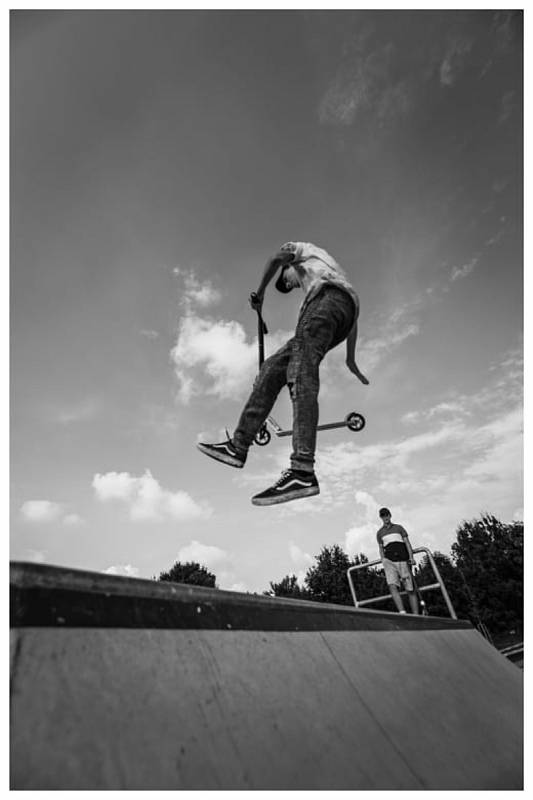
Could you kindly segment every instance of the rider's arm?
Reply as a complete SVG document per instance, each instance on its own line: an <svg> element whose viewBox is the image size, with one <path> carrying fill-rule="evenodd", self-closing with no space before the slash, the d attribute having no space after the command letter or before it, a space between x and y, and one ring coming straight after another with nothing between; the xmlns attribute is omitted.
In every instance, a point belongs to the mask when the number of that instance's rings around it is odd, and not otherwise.
<svg viewBox="0 0 533 800"><path fill-rule="evenodd" d="M357 319L356 318L346 340L346 364L348 368L363 384L367 385L369 382L367 378L360 371L355 361L355 352L357 339L358 327Z"/></svg>
<svg viewBox="0 0 533 800"><path fill-rule="evenodd" d="M261 281L256 293L261 302L262 302L266 288L275 275L277 271L280 267L290 263L294 260L295 254L287 250L280 249L273 257L269 258L266 263Z"/></svg>
<svg viewBox="0 0 533 800"><path fill-rule="evenodd" d="M383 547L381 534L378 531L377 538L376 536L378 542L379 552L381 560L383 560L385 556Z"/></svg>
<svg viewBox="0 0 533 800"><path fill-rule="evenodd" d="M409 556L409 562L413 565L415 564L412 547L406 530L402 526L402 537L406 545Z"/></svg>

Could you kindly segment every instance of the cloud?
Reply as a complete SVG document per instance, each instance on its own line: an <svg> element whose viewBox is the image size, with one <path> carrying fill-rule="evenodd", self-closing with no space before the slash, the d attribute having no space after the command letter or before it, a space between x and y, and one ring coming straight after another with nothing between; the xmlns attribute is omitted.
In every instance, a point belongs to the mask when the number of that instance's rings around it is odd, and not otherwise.
<svg viewBox="0 0 533 800"><path fill-rule="evenodd" d="M303 551L292 540L289 544L289 553L291 561L295 568L296 577L299 584L303 584L304 582L305 576L309 568L314 564L315 560L310 554Z"/></svg>
<svg viewBox="0 0 533 800"><path fill-rule="evenodd" d="M179 385L178 398L181 403L188 404L193 396L206 395L213 395L221 399L243 400L250 391L257 369L257 337L250 342L246 341L246 334L241 324L235 321L214 320L190 314L180 320L177 341L171 352L171 359ZM273 350L291 335L282 331L278 331L270 337L269 347Z"/></svg>
<svg viewBox="0 0 533 800"><path fill-rule="evenodd" d="M212 569L228 564L229 556L228 552L216 546L204 544L196 540L192 540L189 544L181 548L178 552L178 560L182 562L195 562Z"/></svg>
<svg viewBox="0 0 533 800"><path fill-rule="evenodd" d="M211 517L212 510L206 503L197 503L187 492L179 490L174 492L163 488L147 469L142 476L136 477L126 472L122 473L112 472L104 474L96 474L93 479L92 484L97 498L102 502L117 501L127 504L130 520L135 521L157 522L169 519L181 521Z"/></svg>
<svg viewBox="0 0 533 800"><path fill-rule="evenodd" d="M498 120L499 124L505 123L511 116L513 111L517 104L515 100L515 91L507 91L503 96L501 100L501 107L500 114Z"/></svg>
<svg viewBox="0 0 533 800"><path fill-rule="evenodd" d="M96 474L93 479L92 485L95 490L98 499L104 502L111 500L128 500L134 495L136 488L136 479L126 472L122 473L113 472L109 472L105 474Z"/></svg>
<svg viewBox="0 0 533 800"><path fill-rule="evenodd" d="M360 345L358 348L358 360L363 364L365 370L370 371L375 368L382 359L394 351L410 337L417 336L420 332L420 328L418 324L413 322L397 327L392 323L386 324L382 335L367 339L362 337Z"/></svg>
<svg viewBox="0 0 533 800"><path fill-rule="evenodd" d="M85 523L84 519L79 515L75 513L69 513L64 516L62 522L65 526L74 527L82 525Z"/></svg>
<svg viewBox="0 0 533 800"><path fill-rule="evenodd" d="M473 40L463 36L459 36L452 39L448 46L440 67L440 81L441 85L449 87L454 85L465 68L467 57L471 50L473 45Z"/></svg>
<svg viewBox="0 0 533 800"><path fill-rule="evenodd" d="M413 81L410 76L397 77L396 59L397 51L393 44L389 42L372 49L366 47L367 31L355 38L352 44L353 51L350 57L343 59L318 106L318 116L322 124L350 126L362 114L374 115L378 124L382 126L398 117L404 116L410 112L414 103Z"/></svg>
<svg viewBox="0 0 533 800"><path fill-rule="evenodd" d="M171 354L176 376L180 385L179 398L184 404L188 403L191 397L203 393L215 395L222 399L235 399L242 396L246 388L250 386L256 369L257 351L253 344L247 343L244 328L237 322L214 321L194 316L185 316L180 323L178 337Z"/></svg>
<svg viewBox="0 0 533 800"><path fill-rule="evenodd" d="M460 267L454 267L451 273L450 278L452 282L466 277L474 270L479 261L480 254L478 252L471 260Z"/></svg>
<svg viewBox="0 0 533 800"><path fill-rule="evenodd" d="M363 491L355 491L356 518L357 522L345 533L345 550L351 557L362 552L368 553L375 549L376 543L375 535L380 525L378 517L378 511L382 504L377 501L370 493Z"/></svg>
<svg viewBox="0 0 533 800"><path fill-rule="evenodd" d="M159 338L159 334L157 331L148 329L142 329L140 332L141 336L142 336L150 340L155 340Z"/></svg>
<svg viewBox="0 0 533 800"><path fill-rule="evenodd" d="M133 566L129 564L125 565L111 566L101 572L105 574L123 576L130 577L134 578L139 577L140 572L139 568Z"/></svg>
<svg viewBox="0 0 533 800"><path fill-rule="evenodd" d="M46 551L42 551L29 548L26 552L27 554L26 559L32 562L39 563L45 563L47 555Z"/></svg>
<svg viewBox="0 0 533 800"><path fill-rule="evenodd" d="M68 512L65 505L57 502L45 500L28 500L21 505L20 510L20 514L23 519L34 524L45 524L55 522L59 522L68 527L74 527L84 524L83 518L77 514L72 512Z"/></svg>
<svg viewBox="0 0 533 800"><path fill-rule="evenodd" d="M242 582L237 582L228 587L228 591L233 591L243 593L245 593L249 591L248 586L246 583Z"/></svg>
<svg viewBox="0 0 533 800"><path fill-rule="evenodd" d="M192 269L188 270L179 267L173 268L173 274L182 280L182 288L181 303L187 310L191 310L194 306L204 308L216 304L220 301L222 296L220 291L213 287L211 281L201 281Z"/></svg>
<svg viewBox="0 0 533 800"><path fill-rule="evenodd" d="M99 411L100 405L99 401L94 398L85 398L74 404L57 409L53 413L55 420L60 424L66 426L81 422L87 421L95 417Z"/></svg>
<svg viewBox="0 0 533 800"><path fill-rule="evenodd" d="M60 504L52 501L44 500L28 500L21 505L20 512L23 518L28 521L34 523L47 523L54 522L60 519L64 512L64 507Z"/></svg>
<svg viewBox="0 0 533 800"><path fill-rule="evenodd" d="M179 562L196 562L213 572L216 576L217 587L242 592L248 591L245 583L236 580L236 576L234 566L234 558L231 553L217 546L205 544L197 540L192 540L190 543L180 548L177 555Z"/></svg>

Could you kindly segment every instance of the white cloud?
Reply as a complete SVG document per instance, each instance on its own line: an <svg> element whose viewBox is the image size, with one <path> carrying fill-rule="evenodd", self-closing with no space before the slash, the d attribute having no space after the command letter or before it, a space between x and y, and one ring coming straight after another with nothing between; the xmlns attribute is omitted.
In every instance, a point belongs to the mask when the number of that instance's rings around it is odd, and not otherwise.
<svg viewBox="0 0 533 800"><path fill-rule="evenodd" d="M123 565L111 566L101 572L105 574L122 576L131 577L139 577L140 572L139 568L135 567L129 564Z"/></svg>
<svg viewBox="0 0 533 800"><path fill-rule="evenodd" d="M75 513L67 511L64 504L46 500L30 500L23 503L20 509L20 514L23 519L34 524L39 524L57 522L69 527L73 527L78 526L84 523L82 517Z"/></svg>
<svg viewBox="0 0 533 800"><path fill-rule="evenodd" d="M113 472L109 472L105 474L96 474L93 479L92 485L99 500L103 501L114 500L127 500L135 493L136 479L126 472L121 473Z"/></svg>
<svg viewBox="0 0 533 800"><path fill-rule="evenodd" d="M241 325L234 321L213 321L195 316L185 316L180 323L178 338L171 354L180 388L179 398L185 403L193 396L204 392L223 398L236 398L242 396L246 388L250 386L256 369L257 353L254 345L246 343L246 335Z"/></svg>
<svg viewBox="0 0 533 800"><path fill-rule="evenodd" d="M228 552L216 546L204 544L196 540L192 540L189 544L181 548L178 552L178 560L182 562L197 562L201 565L213 569L227 564L229 559Z"/></svg>
<svg viewBox="0 0 533 800"><path fill-rule="evenodd" d="M47 523L59 520L64 512L64 507L58 503L46 500L30 500L23 503L20 509L20 512L23 518L30 522L41 523Z"/></svg>
<svg viewBox="0 0 533 800"><path fill-rule="evenodd" d="M389 42L373 50L365 48L369 31L363 31L350 42L353 50L350 58L343 58L338 70L319 103L318 114L321 124L350 125L365 113L374 115L379 126L407 114L413 108L415 86L412 77L398 80L394 63L395 47Z"/></svg>
<svg viewBox="0 0 533 800"><path fill-rule="evenodd" d="M228 589L230 591L245 593L249 591L247 584L243 582L236 582L229 586Z"/></svg>
<svg viewBox="0 0 533 800"><path fill-rule="evenodd" d="M440 67L440 81L442 85L450 87L454 85L465 67L468 54L472 50L473 41L465 37L455 37L449 44L447 50Z"/></svg>
<svg viewBox="0 0 533 800"><path fill-rule="evenodd" d="M84 519L79 515L75 513L69 513L64 516L62 521L63 525L76 527L84 524Z"/></svg>
<svg viewBox="0 0 533 800"><path fill-rule="evenodd" d="M27 560L37 563L45 563L47 555L45 551L37 550L30 548L26 551L27 553Z"/></svg>
<svg viewBox="0 0 533 800"><path fill-rule="evenodd" d="M192 269L188 270L179 267L173 268L173 274L182 280L182 289L181 302L184 307L189 310L194 306L198 306L202 308L217 304L221 299L221 294L219 290L215 289L210 281L201 281Z"/></svg>
<svg viewBox="0 0 533 800"><path fill-rule="evenodd" d="M418 335L420 331L419 324L411 322L393 330L392 327L384 330L383 335L368 339L362 338L358 348L357 361L364 365L365 370L370 371L375 368L385 355L388 355L410 337Z"/></svg>
<svg viewBox="0 0 533 800"><path fill-rule="evenodd" d="M99 402L94 398L85 398L77 403L57 409L52 413L58 423L66 426L81 422L85 422L95 417L99 409Z"/></svg>
<svg viewBox="0 0 533 800"><path fill-rule="evenodd" d="M136 477L126 472L122 473L110 472L102 475L97 473L93 479L92 484L97 498L102 502L115 501L123 502L128 506L130 519L136 522L140 521L157 522L166 519L172 519L180 521L209 517L212 512L208 504L198 504L187 492L180 490L173 492L162 487L147 469L142 476Z"/></svg>
<svg viewBox="0 0 533 800"><path fill-rule="evenodd" d="M157 331L149 329L142 329L140 332L141 335L146 338L150 340L155 340L159 338L159 334Z"/></svg>
<svg viewBox="0 0 533 800"><path fill-rule="evenodd" d="M455 266L452 270L450 277L450 279L452 282L466 277L474 270L479 261L479 252L468 262L464 264L460 267Z"/></svg>
<svg viewBox="0 0 533 800"><path fill-rule="evenodd" d="M245 331L241 324L235 321L213 320L190 314L181 318L176 344L170 353L179 385L178 399L186 405L192 397L203 394L214 395L221 399L244 399L251 388L257 369L257 338L247 343ZM269 338L269 348L271 352L291 335L279 330Z"/></svg>
<svg viewBox="0 0 533 800"><path fill-rule="evenodd" d="M381 504L372 495L364 491L355 491L355 497L356 511L354 524L345 534L345 549L348 554L353 556L361 552L366 553L370 560L374 560L371 555L376 545L375 535L380 525L378 517L378 511Z"/></svg>

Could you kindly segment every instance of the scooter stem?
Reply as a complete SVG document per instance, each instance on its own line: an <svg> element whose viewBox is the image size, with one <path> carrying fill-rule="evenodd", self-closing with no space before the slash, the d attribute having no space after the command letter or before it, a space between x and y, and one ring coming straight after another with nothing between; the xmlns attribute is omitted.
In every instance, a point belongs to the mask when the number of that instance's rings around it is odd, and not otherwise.
<svg viewBox="0 0 533 800"><path fill-rule="evenodd" d="M258 321L258 338L259 360L259 368L261 367L264 361L264 334L268 334L268 330L261 313L260 308L253 305L253 302L257 297L256 293L251 293L250 299L252 306L257 313Z"/></svg>

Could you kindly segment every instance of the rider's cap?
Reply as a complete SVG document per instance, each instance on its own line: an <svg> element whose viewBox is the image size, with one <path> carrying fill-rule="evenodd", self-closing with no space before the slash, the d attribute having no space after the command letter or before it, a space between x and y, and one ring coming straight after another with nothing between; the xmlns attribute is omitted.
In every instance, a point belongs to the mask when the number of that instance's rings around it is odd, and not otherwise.
<svg viewBox="0 0 533 800"><path fill-rule="evenodd" d="M385 507L384 507L379 510L379 516L382 517L387 516L391 516L391 513L389 509Z"/></svg>
<svg viewBox="0 0 533 800"><path fill-rule="evenodd" d="M283 293L287 293L291 291L294 287L286 285L285 278L285 272L291 264L285 264L282 268L279 276L276 282L275 287L277 290Z"/></svg>

